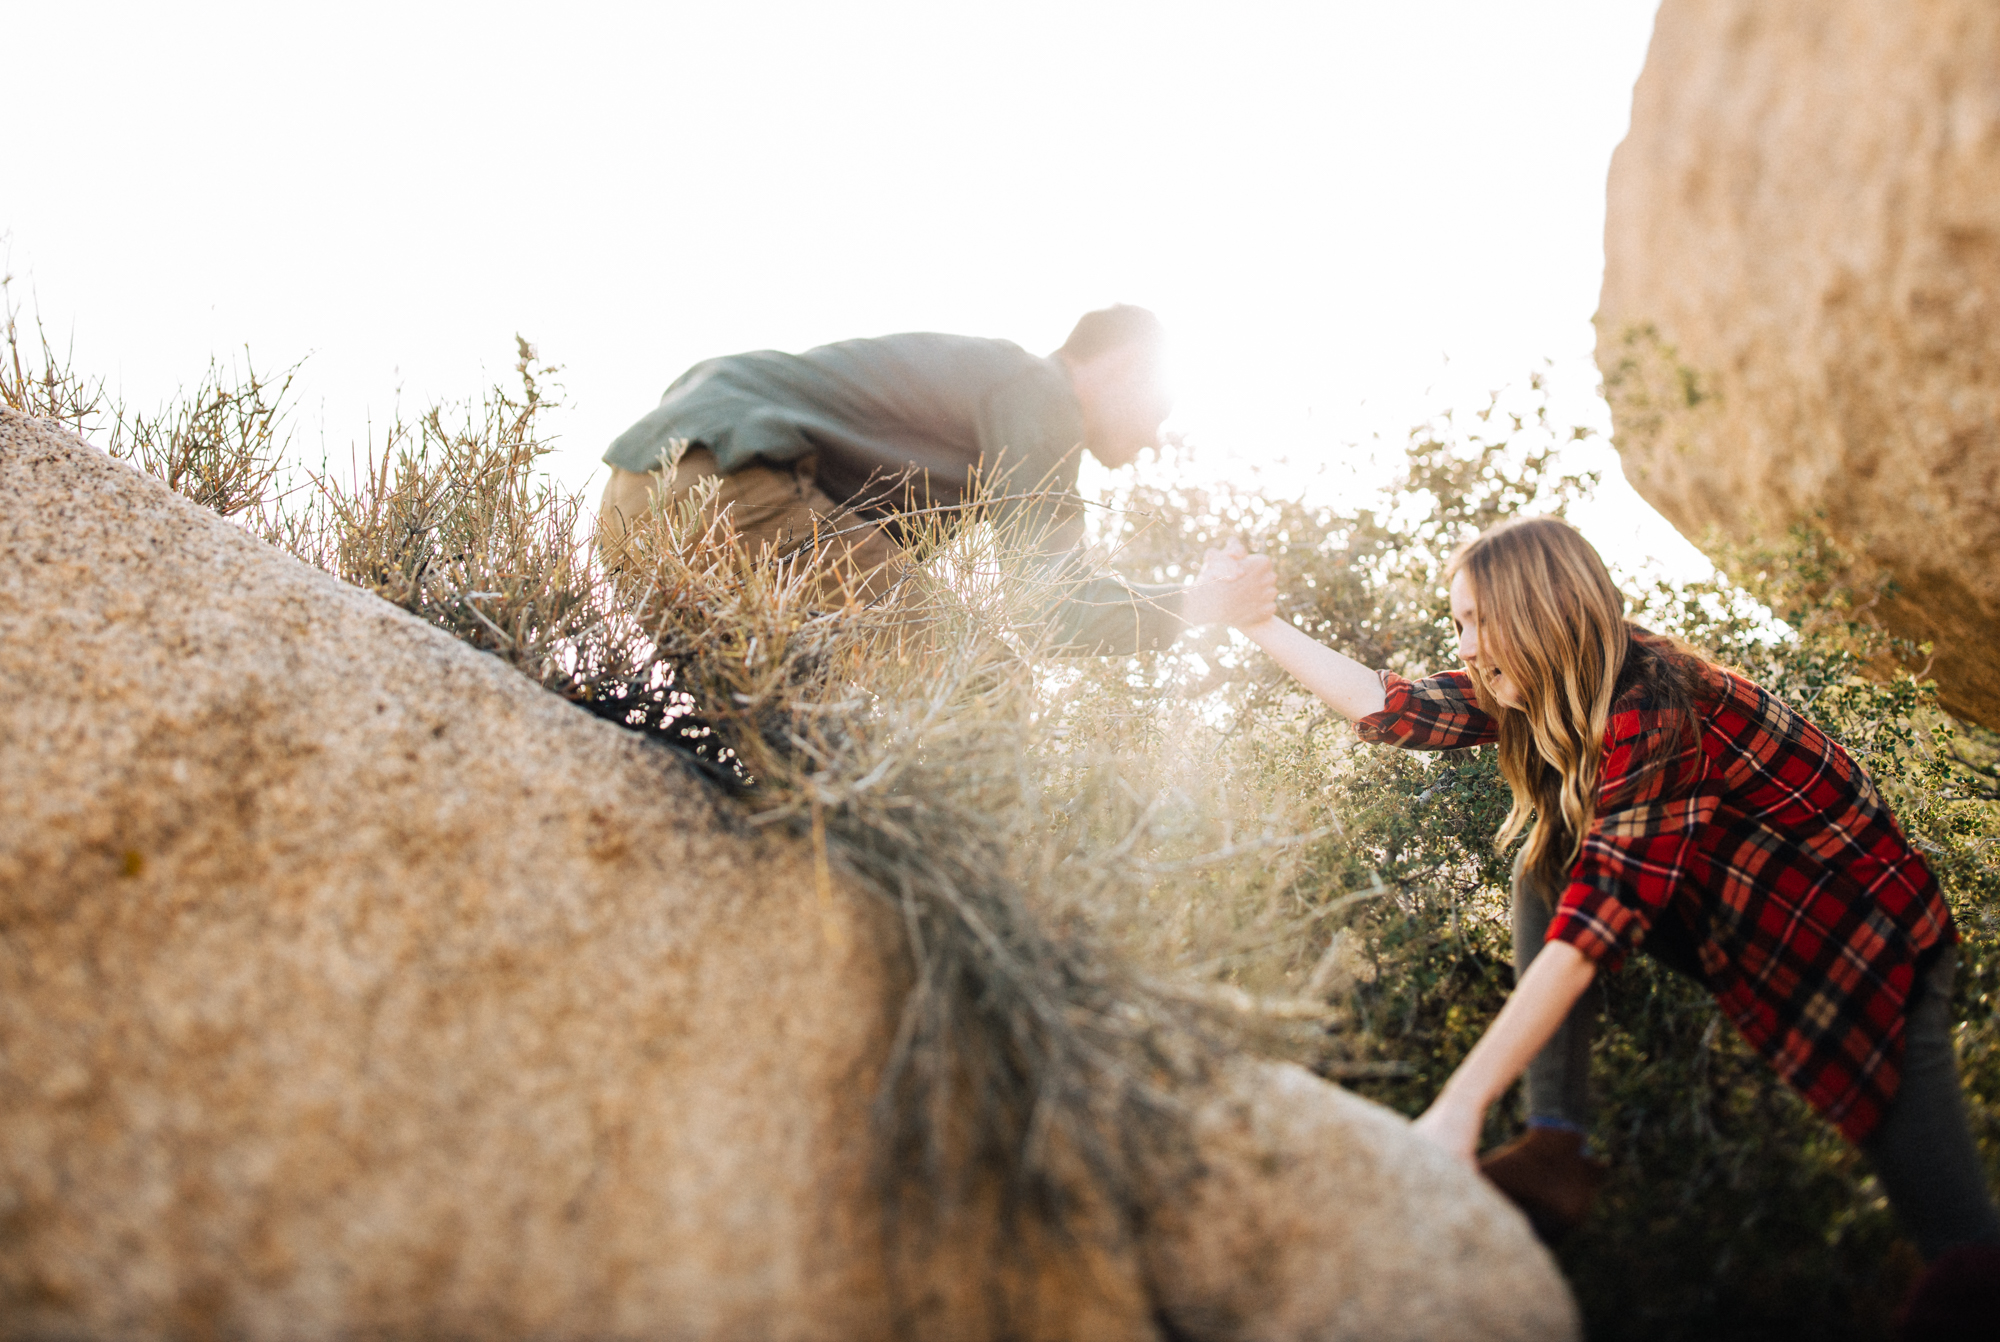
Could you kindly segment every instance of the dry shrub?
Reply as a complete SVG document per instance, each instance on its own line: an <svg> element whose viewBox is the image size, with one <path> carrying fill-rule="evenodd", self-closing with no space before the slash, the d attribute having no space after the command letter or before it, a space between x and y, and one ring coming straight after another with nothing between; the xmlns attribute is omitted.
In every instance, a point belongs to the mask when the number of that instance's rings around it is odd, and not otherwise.
<svg viewBox="0 0 2000 1342"><path fill-rule="evenodd" d="M287 442L283 435L283 405L293 374L287 370L274 384L259 375L247 359L241 376L212 362L192 392L183 391L168 408L151 417L130 414L121 407L116 414L106 451L167 482L169 487L226 518L247 511L261 511L273 497Z"/></svg>
<svg viewBox="0 0 2000 1342"><path fill-rule="evenodd" d="M516 386L493 386L477 404L432 407L413 422L392 419L379 446L369 444L343 481L323 464L279 506L264 509L255 524L267 540L504 660L543 685L573 696L596 675L636 673L647 654L580 534L586 513L581 500L563 491L541 469L550 446L539 436L539 419L551 403L544 388L554 373L525 340L517 340Z"/></svg>
<svg viewBox="0 0 2000 1342"><path fill-rule="evenodd" d="M885 1186L901 1212L949 1205L982 1175L1004 1178L1008 1210L1060 1227L1078 1191L1069 1172L1078 1169L1130 1230L1145 1191L1192 1168L1182 1125L1185 1087L1199 1080L1236 1021L1216 1015L1211 993L1162 981L1117 948L1107 888L1151 868L1159 798L1125 815L1135 777L1077 717L1085 684L1048 651L1048 612L1074 578L1044 553L1045 520L1029 509L998 523L985 502L905 517L903 539L914 560L885 599L826 608L805 553L756 558L712 512L710 484L659 510L627 543L616 578L655 652L645 681L582 690L600 703L658 705L650 720L694 721L726 747L726 764L751 826L788 826L814 845L824 901L835 869L885 901L901 921L912 974L876 1108ZM1194 865L1282 847L1281 841L1231 848L1225 841ZM1179 837L1184 848L1227 826L1208 816Z"/></svg>
<svg viewBox="0 0 2000 1342"><path fill-rule="evenodd" d="M242 374L213 362L192 392L184 390L168 406L149 418L111 400L102 382L73 372L68 351L59 356L38 317L32 346L25 348L9 277L0 276L0 339L6 347L0 362L0 404L88 437L107 431L106 451L163 480L172 489L226 517L250 510L261 513L276 501L276 485L286 448L284 403L295 369L272 380L260 376L247 358Z"/></svg>
<svg viewBox="0 0 2000 1342"><path fill-rule="evenodd" d="M56 423L81 436L89 436L101 426L107 398L101 380L90 380L72 369L69 349L59 356L38 316L32 345L24 349L18 309L13 300L12 276L0 272L0 339L5 340L5 357L0 359L0 405L30 416Z"/></svg>

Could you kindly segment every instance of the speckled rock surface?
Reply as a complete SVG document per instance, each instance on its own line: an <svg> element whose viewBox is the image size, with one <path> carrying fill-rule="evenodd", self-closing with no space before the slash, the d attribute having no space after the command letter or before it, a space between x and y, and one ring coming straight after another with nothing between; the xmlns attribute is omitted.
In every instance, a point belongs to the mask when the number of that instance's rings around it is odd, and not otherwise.
<svg viewBox="0 0 2000 1342"><path fill-rule="evenodd" d="M893 1332L881 1202L870 1189L868 1109L902 979L893 927L864 896L840 890L831 935L799 844L745 833L672 759L387 605L299 565L67 435L0 410L0 1276L0 1337L874 1339ZM1399 1118L1290 1069L1243 1063L1200 1103L1203 1174L1159 1192L1140 1245L1080 1241L996 1255L993 1221L961 1216L911 1252L901 1277L915 1337L999 1336L994 1290L1012 1297L1015 1335L1040 1338L1558 1338L1575 1332L1568 1293L1521 1219L1469 1172L1417 1143Z"/></svg>
<svg viewBox="0 0 2000 1342"><path fill-rule="evenodd" d="M1201 1110L1197 1131L1208 1176L1152 1212L1155 1231L1142 1248L1157 1299L1180 1337L1251 1339L1302 1338L1392 1339L1397 1342L1481 1337L1568 1338L1581 1331L1567 1289L1515 1210L1457 1161L1412 1136L1405 1119L1381 1106L1328 1085L1295 1066L1243 1063Z"/></svg>
<svg viewBox="0 0 2000 1342"><path fill-rule="evenodd" d="M1625 471L1640 493L1697 541L1711 525L1731 537L1774 536L1821 513L1831 534L1893 579L1901 594L1880 610L1890 629L1937 643L1936 675L1949 708L1990 725L2000 725L2000 313L2000 9L1984 0L1664 0L1634 100L1631 131L1611 162L1597 361L1608 379Z"/></svg>

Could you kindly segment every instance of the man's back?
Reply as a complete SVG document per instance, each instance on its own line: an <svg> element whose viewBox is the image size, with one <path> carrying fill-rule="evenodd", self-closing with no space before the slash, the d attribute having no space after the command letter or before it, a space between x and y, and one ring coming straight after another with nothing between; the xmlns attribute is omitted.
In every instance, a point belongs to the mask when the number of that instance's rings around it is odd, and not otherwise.
<svg viewBox="0 0 2000 1342"><path fill-rule="evenodd" d="M913 507L961 503L975 477L992 502L991 519L1022 524L1011 535L1039 550L1050 650L1110 654L1166 646L1186 627L1182 587L1139 585L1094 568L1078 554L1086 519L1075 490L1082 450L1111 467L1126 465L1157 438L1171 403L1159 378L1162 328L1145 309L1121 305L1085 314L1057 354L1041 359L1006 340L913 332L825 345L797 355L762 350L705 361L675 380L656 408L615 441L604 458L614 468L602 504L600 542L613 566L625 562L627 541L661 501L687 497L706 480L705 506L752 555L797 556L829 604L882 600L910 558L902 549L913 534L891 519ZM677 440L688 449L669 471L660 468Z"/></svg>
<svg viewBox="0 0 2000 1342"><path fill-rule="evenodd" d="M614 442L604 460L634 473L655 469L673 439L707 448L725 475L759 461L775 465L815 457L814 479L829 496L868 512L884 512L890 497L905 502L904 481L916 489L915 503L958 503L974 470L1007 474L1012 489L1074 487L1084 426L1065 366L1003 340L932 333L910 333L828 344L796 355L763 350L703 361L676 380L653 411Z"/></svg>

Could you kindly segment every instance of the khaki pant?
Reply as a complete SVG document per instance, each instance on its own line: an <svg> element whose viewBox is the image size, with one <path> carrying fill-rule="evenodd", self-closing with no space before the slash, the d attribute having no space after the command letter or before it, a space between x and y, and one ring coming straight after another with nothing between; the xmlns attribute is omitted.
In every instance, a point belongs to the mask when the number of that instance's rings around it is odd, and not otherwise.
<svg viewBox="0 0 2000 1342"><path fill-rule="evenodd" d="M888 592L905 565L904 553L879 525L844 507L816 487L810 457L798 463L781 465L757 463L722 477L710 511L725 516L737 540L762 559L802 556L817 577L818 605L833 606L878 600ZM600 506L598 543L607 563L616 569L624 539L654 513L656 503L671 505L697 483L720 474L712 454L705 448L690 448L672 472L640 474L614 467Z"/></svg>

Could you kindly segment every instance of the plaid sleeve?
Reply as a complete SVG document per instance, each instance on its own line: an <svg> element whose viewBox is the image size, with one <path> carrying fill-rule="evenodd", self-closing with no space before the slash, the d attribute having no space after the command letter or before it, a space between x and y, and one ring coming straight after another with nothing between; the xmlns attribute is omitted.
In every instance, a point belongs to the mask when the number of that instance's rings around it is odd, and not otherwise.
<svg viewBox="0 0 2000 1342"><path fill-rule="evenodd" d="M1370 742L1420 750L1447 750L1490 744L1497 739L1497 723L1478 706L1469 675L1463 672L1448 672L1413 683L1389 671L1377 672L1385 691L1385 708L1355 722L1360 737Z"/></svg>
<svg viewBox="0 0 2000 1342"><path fill-rule="evenodd" d="M1640 710L1614 715L1602 770L1595 816L1547 934L1547 940L1568 942L1610 972L1641 944L1653 921L1685 879L1698 836L1714 817L1720 798L1701 767L1700 751L1692 741L1684 752L1641 774L1634 767L1650 734L1662 729L1655 716Z"/></svg>

